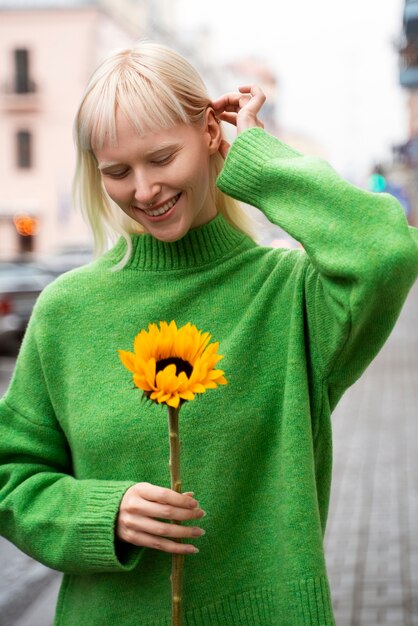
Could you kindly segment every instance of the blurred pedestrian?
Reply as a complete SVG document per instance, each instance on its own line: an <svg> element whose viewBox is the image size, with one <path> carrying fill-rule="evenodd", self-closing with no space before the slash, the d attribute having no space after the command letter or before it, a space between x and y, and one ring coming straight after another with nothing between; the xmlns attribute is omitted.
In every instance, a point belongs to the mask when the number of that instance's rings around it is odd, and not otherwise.
<svg viewBox="0 0 418 626"><path fill-rule="evenodd" d="M0 532L34 558L65 573L56 611L56 625L167 626L170 614L170 553L194 553L196 540L201 552L186 559L184 586L184 622L196 626L334 625L323 547L331 480L331 413L346 389L356 381L386 341L418 272L418 237L395 198L358 189L341 178L324 160L304 156L264 131L259 115L266 96L256 85L243 86L212 101L196 71L178 53L157 44L145 43L110 56L94 73L77 113L75 129L78 157L75 192L92 225L99 255L93 263L63 275L43 291L33 313L9 388L0 405ZM202 402L189 403L181 418L183 477L189 491L181 494L169 488L165 418L155 403L140 404L116 351L129 348L138 330L163 320L194 324L219 340L228 385ZM245 214L233 198L255 206L303 245L303 249L262 248L253 240ZM221 130L224 122L236 126L237 136L230 146ZM176 374L186 372L191 363L176 364ZM111 236L118 238L108 252L105 245ZM148 372L150 387L157 380Z"/></svg>
<svg viewBox="0 0 418 626"><path fill-rule="evenodd" d="M371 191L378 193L389 193L397 199L403 208L407 219L408 223L412 225L412 209L410 200L407 191L404 187L395 184L388 180L384 170L382 166L378 165L374 167L369 179L369 187Z"/></svg>

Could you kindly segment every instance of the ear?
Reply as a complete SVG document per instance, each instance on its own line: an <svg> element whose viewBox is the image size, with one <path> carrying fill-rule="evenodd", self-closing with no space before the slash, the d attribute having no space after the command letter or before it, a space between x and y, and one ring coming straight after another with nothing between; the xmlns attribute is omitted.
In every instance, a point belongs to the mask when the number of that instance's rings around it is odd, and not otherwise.
<svg viewBox="0 0 418 626"><path fill-rule="evenodd" d="M222 134L221 130L220 125L215 115L214 111L212 107L208 107L205 113L205 131L207 135L209 154L211 155L217 153L219 149L220 144L222 140Z"/></svg>

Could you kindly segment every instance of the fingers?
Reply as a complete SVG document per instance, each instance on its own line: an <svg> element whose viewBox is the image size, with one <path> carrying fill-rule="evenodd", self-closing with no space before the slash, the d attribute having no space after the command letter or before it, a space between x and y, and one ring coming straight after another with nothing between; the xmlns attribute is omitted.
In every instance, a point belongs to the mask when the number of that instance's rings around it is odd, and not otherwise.
<svg viewBox="0 0 418 626"><path fill-rule="evenodd" d="M154 549L173 554L193 554L199 552L198 548L197 548L191 544L186 544L180 543L145 533L140 532L135 534L129 542L135 545L141 546Z"/></svg>
<svg viewBox="0 0 418 626"><path fill-rule="evenodd" d="M196 507L198 503L194 498L186 494L180 494L171 489L150 484L146 482L138 483L130 488L133 494L138 495L146 500L188 509Z"/></svg>
<svg viewBox="0 0 418 626"><path fill-rule="evenodd" d="M218 120L226 122L236 126L238 134L249 128L256 127L264 128L264 123L257 117L266 99L264 92L256 85L245 85L239 87L239 92L233 92L225 94L211 103L213 109ZM221 156L226 156L225 147L220 147Z"/></svg>
<svg viewBox="0 0 418 626"><path fill-rule="evenodd" d="M239 86L239 92L232 92L225 94L218 99L213 101L211 105L214 110L216 116L219 117L226 112L233 112L237 113L242 109L250 105L250 108L258 112L261 107L264 103L266 99L264 92L256 85Z"/></svg>
<svg viewBox="0 0 418 626"><path fill-rule="evenodd" d="M159 537L184 538L188 538L199 537L205 534L204 530L196 526L189 526L172 524L148 518L143 518L136 522L138 524L134 528Z"/></svg>
<svg viewBox="0 0 418 626"><path fill-rule="evenodd" d="M202 518L206 514L198 505L197 501L192 497L191 492L180 494L173 490L145 483L138 483L126 491L121 502L116 525L116 534L119 539L135 545L159 549L167 552L182 553L196 552L195 546L182 544L181 539L187 537L198 537L204 534L199 528L165 523L161 519L175 520L180 522ZM163 537L175 537L178 541L171 541Z"/></svg>
<svg viewBox="0 0 418 626"><path fill-rule="evenodd" d="M148 517L182 521L194 519L199 519L204 516L204 511L198 507L198 502L190 496L178 493L173 490L145 483L138 483L129 489L122 500L121 506L121 510L131 515L139 515Z"/></svg>
<svg viewBox="0 0 418 626"><path fill-rule="evenodd" d="M169 504L161 504L144 500L134 502L129 512L135 514L143 515L148 517L166 519L180 521L184 521L194 519L201 519L204 515L204 511L197 506L192 509L180 507L176 507Z"/></svg>
<svg viewBox="0 0 418 626"><path fill-rule="evenodd" d="M237 113L235 112L223 112L217 115L217 118L221 120L236 126L237 117Z"/></svg>
<svg viewBox="0 0 418 626"><path fill-rule="evenodd" d="M199 537L205 534L204 530L196 526L191 526L172 524L157 520L145 517L133 517L130 523L130 530L137 533L145 533L159 538L163 537L179 539L184 538L194 538Z"/></svg>
<svg viewBox="0 0 418 626"><path fill-rule="evenodd" d="M131 544L165 551L173 553L193 553L197 552L196 547L191 544L183 544L181 540L185 538L198 538L205 534L205 531L198 527L194 526L184 526L173 524L168 524L161 521L141 516L125 516L124 525L118 535L120 539Z"/></svg>

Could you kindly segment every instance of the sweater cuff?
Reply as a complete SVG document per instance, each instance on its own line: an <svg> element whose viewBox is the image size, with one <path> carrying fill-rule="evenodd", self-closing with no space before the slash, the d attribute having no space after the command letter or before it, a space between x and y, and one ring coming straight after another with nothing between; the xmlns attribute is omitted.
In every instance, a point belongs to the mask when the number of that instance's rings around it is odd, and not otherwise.
<svg viewBox="0 0 418 626"><path fill-rule="evenodd" d="M264 164L274 158L292 159L304 156L259 127L253 127L239 134L232 144L228 152L223 169L217 179L217 186L225 193L239 200L258 207L260 199L264 196L262 186L262 177Z"/></svg>
<svg viewBox="0 0 418 626"><path fill-rule="evenodd" d="M132 482L109 481L98 481L86 504L84 514L80 522L80 528L81 548L84 561L89 569L102 572L130 571L136 567L144 552L144 548L128 544L121 546L115 535L116 520L121 500L126 491L136 483Z"/></svg>

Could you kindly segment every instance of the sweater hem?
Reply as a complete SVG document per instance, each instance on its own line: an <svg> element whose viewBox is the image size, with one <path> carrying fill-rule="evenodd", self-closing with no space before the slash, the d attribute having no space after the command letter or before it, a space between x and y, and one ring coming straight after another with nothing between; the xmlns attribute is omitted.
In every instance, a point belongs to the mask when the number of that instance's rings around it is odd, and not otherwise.
<svg viewBox="0 0 418 626"><path fill-rule="evenodd" d="M187 597L183 599L183 626L336 626L332 610L328 580L324 575L313 578L304 579L278 585L253 587L221 598L215 602L190 609L186 609ZM169 609L165 615L144 620L133 611L127 620L125 625L136 624L143 626L171 626L171 613ZM54 626L72 626L73 622L69 612L60 610L56 615ZM98 626L108 621L106 615L102 615L99 622L90 622L90 626ZM65 597L66 585L63 584L61 595L61 610Z"/></svg>

